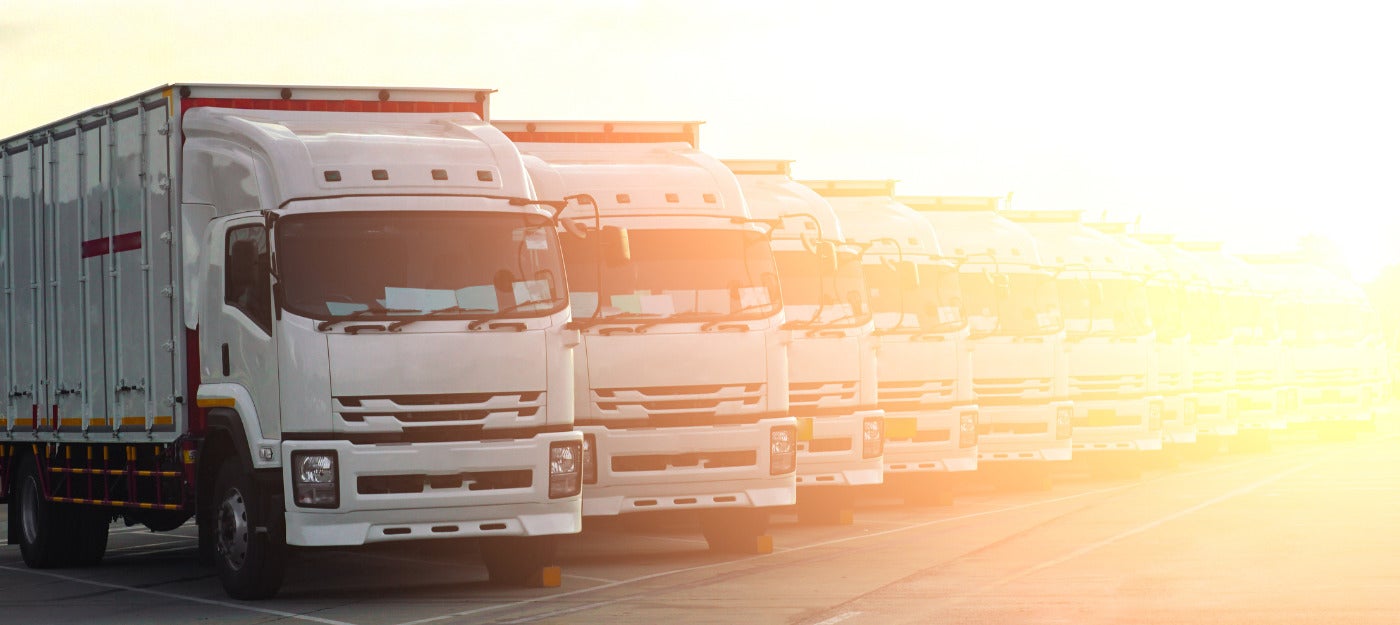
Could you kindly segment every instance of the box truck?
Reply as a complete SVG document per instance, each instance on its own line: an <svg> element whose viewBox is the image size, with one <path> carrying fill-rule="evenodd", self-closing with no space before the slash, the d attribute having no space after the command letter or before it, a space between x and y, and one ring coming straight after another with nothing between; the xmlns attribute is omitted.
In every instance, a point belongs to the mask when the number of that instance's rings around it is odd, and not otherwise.
<svg viewBox="0 0 1400 625"><path fill-rule="evenodd" d="M532 178L539 187L557 189L572 201L562 214L569 225L562 242L574 317L570 326L583 334L574 355L576 424L584 437L584 517L631 515L660 511L695 510L708 545L720 551L766 552L772 548L766 529L771 509L795 504L798 423L789 410L787 335L777 267L770 246L771 224L752 219L735 176L718 160L699 150L697 122L555 121L495 121L533 163Z"/></svg>
<svg viewBox="0 0 1400 625"><path fill-rule="evenodd" d="M799 520L823 523L850 522L856 487L883 483L883 411L878 405L875 326L862 271L862 247L848 242L830 204L815 192L791 178L790 160L724 160L737 176L752 216L775 222L771 244L778 270L788 336L789 410L798 420L797 486Z"/></svg>
<svg viewBox="0 0 1400 625"><path fill-rule="evenodd" d="M554 537L580 530L581 435L572 430L569 312L552 203L537 198L515 146L484 121L488 91L207 85L166 85L0 141L0 277L5 291L0 301L0 382L8 395L0 419L0 492L9 504L9 538L32 568L98 563L113 517L167 531L196 518L201 552L212 559L228 595L261 598L277 592L288 545L315 547L430 538L479 537L489 574L497 581L558 583L550 568Z"/></svg>
<svg viewBox="0 0 1400 625"><path fill-rule="evenodd" d="M996 472L1032 487L1045 488L1051 484L1052 463L1068 462L1072 458L1073 404L1068 395L1068 369L1063 348L1064 331L1053 273L1048 270L1036 239L1023 227L1001 216L1002 197L950 196L900 197L932 225L946 254L957 260L963 307L969 323L971 352L974 364L972 383L980 411L979 470Z"/></svg>
<svg viewBox="0 0 1400 625"><path fill-rule="evenodd" d="M1143 453L1163 450L1162 397L1152 392L1155 339L1148 304L1145 276L1128 260L1131 252L1108 236L1082 224L1079 211L1003 211L1004 216L1026 228L1035 237L1043 262L1057 270L1056 282L1066 333L1064 348L1068 358L1070 399L1074 401L1074 448L1076 456L1082 455L1100 471L1137 475L1147 457Z"/></svg>
<svg viewBox="0 0 1400 625"><path fill-rule="evenodd" d="M886 413L885 477L893 492L914 503L950 504L956 489L952 477L978 469L979 437L979 407L973 392L973 362L968 343L968 325L960 304L961 293L956 266L944 253L933 229L917 213L894 198L894 180L832 180L804 182L833 205L848 241L866 248L863 266L878 336L879 403Z"/></svg>

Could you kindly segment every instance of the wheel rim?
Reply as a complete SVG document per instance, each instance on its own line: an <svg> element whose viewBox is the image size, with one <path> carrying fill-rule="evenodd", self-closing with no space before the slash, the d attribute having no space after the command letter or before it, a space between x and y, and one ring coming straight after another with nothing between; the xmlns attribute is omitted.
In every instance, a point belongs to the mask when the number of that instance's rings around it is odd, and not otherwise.
<svg viewBox="0 0 1400 625"><path fill-rule="evenodd" d="M25 542L32 545L38 541L38 509L40 505L38 487L31 476L23 481L23 493L21 499L21 525Z"/></svg>
<svg viewBox="0 0 1400 625"><path fill-rule="evenodd" d="M230 489L221 504L217 515L216 538L216 549L231 570L241 570L246 560L250 536L247 518L247 506L242 493L236 489Z"/></svg>

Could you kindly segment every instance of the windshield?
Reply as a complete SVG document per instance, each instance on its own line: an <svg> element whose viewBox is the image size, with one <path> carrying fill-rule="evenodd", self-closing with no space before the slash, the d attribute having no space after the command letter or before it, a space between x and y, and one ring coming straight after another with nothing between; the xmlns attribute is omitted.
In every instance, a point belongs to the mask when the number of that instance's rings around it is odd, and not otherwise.
<svg viewBox="0 0 1400 625"><path fill-rule="evenodd" d="M1058 288L1063 309L1066 331L1072 334L1110 334L1120 336L1139 336L1151 330L1147 289L1141 281L1125 279L1098 279L1070 276L1062 276L1058 281Z"/></svg>
<svg viewBox="0 0 1400 625"><path fill-rule="evenodd" d="M870 313L860 259L856 254L838 253L837 273L831 274L822 270L819 258L815 252L803 251L775 251L774 256L782 288L784 305L818 307L821 313L813 309L811 321L834 321L843 319L858 323L868 317ZM805 315L798 315L790 311L790 321L806 321Z"/></svg>
<svg viewBox="0 0 1400 625"><path fill-rule="evenodd" d="M546 217L531 214L443 211L361 211L291 215L276 221L275 249L284 308L295 314L319 319L353 314L366 319L411 316L436 310L460 308L463 318L511 309L514 316L540 316L562 309L564 304L563 275L554 227Z"/></svg>
<svg viewBox="0 0 1400 625"><path fill-rule="evenodd" d="M1019 336L1036 335L1058 332L1061 327L1060 303L1053 278L1047 274L974 272L963 272L960 277L968 320L974 335L998 334Z"/></svg>
<svg viewBox="0 0 1400 625"><path fill-rule="evenodd" d="M597 236L562 238L574 318L619 316L645 318L693 315L702 317L723 316L758 318L770 316L781 308L778 278L767 236L751 229L628 229L630 260L619 263L597 261ZM599 297L599 281L605 293Z"/></svg>
<svg viewBox="0 0 1400 625"><path fill-rule="evenodd" d="M1202 343L1212 343L1230 337L1230 325L1223 312L1223 297L1216 292L1200 288L1188 289L1186 295L1185 318L1186 326L1190 331L1193 342Z"/></svg>
<svg viewBox="0 0 1400 625"><path fill-rule="evenodd" d="M1227 313L1236 337L1247 339L1268 339L1277 336L1277 316L1274 303L1269 297L1253 294L1234 294L1226 297Z"/></svg>
<svg viewBox="0 0 1400 625"><path fill-rule="evenodd" d="M1184 336L1187 332L1184 308L1186 295L1184 287L1177 283L1157 282L1147 287L1147 296L1152 323L1159 339L1174 339Z"/></svg>
<svg viewBox="0 0 1400 625"><path fill-rule="evenodd" d="M877 328L888 329L898 326L912 330L935 331L954 331L965 325L961 304L962 295L955 267L925 263L905 266L917 266L918 280L917 288L912 285L912 270L900 270L898 264L891 265L881 262L863 264L864 276L870 298L870 304L877 317ZM900 323L900 312L909 315Z"/></svg>

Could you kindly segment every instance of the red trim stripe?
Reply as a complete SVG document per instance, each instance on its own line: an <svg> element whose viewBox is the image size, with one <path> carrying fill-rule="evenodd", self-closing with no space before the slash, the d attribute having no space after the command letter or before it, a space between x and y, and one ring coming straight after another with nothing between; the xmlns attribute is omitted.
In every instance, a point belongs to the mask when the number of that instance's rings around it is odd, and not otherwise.
<svg viewBox="0 0 1400 625"><path fill-rule="evenodd" d="M114 236L109 238L103 238L84 241L81 245L83 259L107 254L140 249L142 245L141 232L137 231Z"/></svg>
<svg viewBox="0 0 1400 625"><path fill-rule="evenodd" d="M343 112L403 112L436 113L468 112L483 116L483 104L476 102L454 101L433 102L411 101L364 101L360 100L270 99L230 98L187 98L182 101L182 111L204 106L258 110L328 111Z"/></svg>
<svg viewBox="0 0 1400 625"><path fill-rule="evenodd" d="M688 133L672 133L658 132L654 133L636 132L563 132L541 131L506 131L505 135L515 143L571 143L576 144L593 143L616 144L665 143L681 143L692 144L693 136Z"/></svg>

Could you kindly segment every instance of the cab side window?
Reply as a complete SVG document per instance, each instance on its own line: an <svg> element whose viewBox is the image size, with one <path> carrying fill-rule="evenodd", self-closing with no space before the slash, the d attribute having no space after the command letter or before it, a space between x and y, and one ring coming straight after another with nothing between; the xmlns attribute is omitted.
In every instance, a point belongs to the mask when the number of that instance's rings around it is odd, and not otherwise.
<svg viewBox="0 0 1400 625"><path fill-rule="evenodd" d="M241 311L262 329L270 334L272 325L272 304L268 246L265 227L261 225L248 225L231 228L226 233L225 249L224 298L225 303Z"/></svg>

